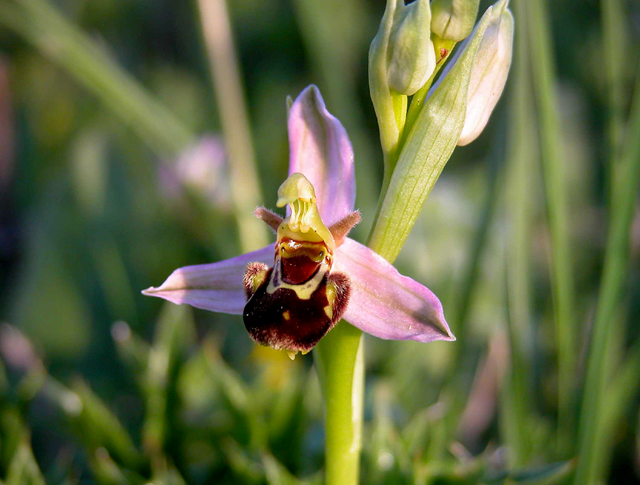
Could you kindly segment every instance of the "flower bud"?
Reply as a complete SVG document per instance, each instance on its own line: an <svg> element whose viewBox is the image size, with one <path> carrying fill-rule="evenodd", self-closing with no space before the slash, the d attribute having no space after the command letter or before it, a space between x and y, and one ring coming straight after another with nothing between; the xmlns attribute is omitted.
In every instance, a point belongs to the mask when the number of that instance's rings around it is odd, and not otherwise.
<svg viewBox="0 0 640 485"><path fill-rule="evenodd" d="M468 144L477 138L484 128L503 91L512 59L514 23L513 17L508 8L508 0L502 0L493 7L490 20L475 57L468 89L468 97L465 121L458 145L463 146Z"/></svg>
<svg viewBox="0 0 640 485"><path fill-rule="evenodd" d="M436 59L434 47L430 37L431 14L429 0L417 0L405 7L401 1L396 10L389 42L390 53L388 71L388 84L396 92L411 96L425 84L434 71L436 64Z"/></svg>
<svg viewBox="0 0 640 485"><path fill-rule="evenodd" d="M442 39L458 42L463 40L469 36L473 29L475 24L479 6L479 0L433 0L431 7L432 14L431 23L431 30Z"/></svg>

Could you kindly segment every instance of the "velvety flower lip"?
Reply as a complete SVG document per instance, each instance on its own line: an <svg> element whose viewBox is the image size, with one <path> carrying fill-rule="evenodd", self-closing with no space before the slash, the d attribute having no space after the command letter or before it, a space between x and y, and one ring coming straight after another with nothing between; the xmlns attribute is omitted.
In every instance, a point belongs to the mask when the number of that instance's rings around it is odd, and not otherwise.
<svg viewBox="0 0 640 485"><path fill-rule="evenodd" d="M402 275L389 263L369 248L343 235L336 240L336 251L331 250L333 261L328 266L327 275L349 290L345 308L341 308L341 314L346 321L365 332L383 339L426 341L455 340L445 319L440 301L429 289L412 279ZM318 89L310 85L298 97L291 107L288 122L290 149L290 176L287 182L303 175L315 189L315 197L308 197L319 213L324 224L338 233L349 231L339 227L341 221L348 221L349 228L360 218L354 213L355 181L352 148L344 127L327 110ZM143 294L162 298L177 304L187 304L205 310L242 315L248 300L243 280L248 267L268 278L273 274L268 268L274 265L275 246L273 244L259 250L216 263L183 267L174 271L160 287L144 290ZM288 218L283 221L275 214L262 209L255 212L273 228L287 224ZM272 345L268 338L259 342ZM276 348L288 348L283 344L276 344ZM306 347L300 345L299 349L305 351ZM259 279L259 284L267 284Z"/></svg>

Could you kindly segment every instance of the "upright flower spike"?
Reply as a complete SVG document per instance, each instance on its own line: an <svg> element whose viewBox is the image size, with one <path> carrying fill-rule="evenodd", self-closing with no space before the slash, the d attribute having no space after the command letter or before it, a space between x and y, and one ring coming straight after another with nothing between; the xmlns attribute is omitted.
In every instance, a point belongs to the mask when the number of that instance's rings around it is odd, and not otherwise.
<svg viewBox="0 0 640 485"><path fill-rule="evenodd" d="M410 278L400 275L392 265L370 249L347 237L348 231L361 219L354 210L355 184L352 149L344 128L326 109L320 93L314 85L303 91L292 105L289 113L290 175L278 192L278 206L289 205L288 216L284 218L263 208L256 209L256 215L277 232L277 244L218 263L184 267L174 271L161 286L143 291L145 295L160 297L177 304L188 304L201 309L242 315L250 336L259 343L292 352L308 352L342 318L356 327L379 338L428 342L439 340L455 340L445 320L441 303L430 290Z"/></svg>
<svg viewBox="0 0 640 485"><path fill-rule="evenodd" d="M386 258L392 260L398 255L418 216L427 197L459 141L466 119L468 90L477 52L487 28L493 17L494 7L489 7L466 43L461 45L456 57L448 63L438 81L430 90L426 100L418 110L413 123L404 141L378 213L378 220L368 242Z"/></svg>

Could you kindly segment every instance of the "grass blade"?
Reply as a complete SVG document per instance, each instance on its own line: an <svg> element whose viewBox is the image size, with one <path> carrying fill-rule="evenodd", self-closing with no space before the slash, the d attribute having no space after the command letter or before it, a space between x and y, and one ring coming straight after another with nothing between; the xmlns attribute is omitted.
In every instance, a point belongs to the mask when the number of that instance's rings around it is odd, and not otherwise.
<svg viewBox="0 0 640 485"><path fill-rule="evenodd" d="M559 422L564 431L573 430L573 418L572 397L574 393L576 356L575 333L575 286L573 274L573 261L570 236L571 232L567 200L567 177L561 140L561 122L559 116L559 104L556 95L556 76L553 64L553 51L551 43L551 34L545 1L522 2L526 12L522 19L527 19L532 71L532 78L538 113L538 125L541 148L541 157L546 195L551 245L552 292L557 341Z"/></svg>
<svg viewBox="0 0 640 485"><path fill-rule="evenodd" d="M266 227L254 217L253 210L264 202L260 187L256 166L255 156L240 71L236 57L226 0L198 0L203 31L211 65L217 102L220 109L222 127L226 142L226 147L229 159L231 192L237 220L242 250L246 252L261 248L269 243Z"/></svg>
<svg viewBox="0 0 640 485"><path fill-rule="evenodd" d="M587 366L587 371L579 427L579 459L574 483L578 485L593 484L596 478L596 458L605 442L598 440L599 424L604 411L606 346L610 327L614 322L616 308L619 303L628 269L629 231L634 212L640 177L640 77L636 84L636 91L626 137L619 162L612 161L617 167L613 181L612 200L603 271Z"/></svg>
<svg viewBox="0 0 640 485"><path fill-rule="evenodd" d="M505 440L511 451L510 468L526 466L529 444L526 423L530 413L531 363L532 357L530 352L532 335L531 320L531 264L530 260L535 189L537 182L535 167L538 150L534 123L535 111L530 94L530 56L526 23L518 20L525 18L525 1L518 1L514 6L517 24L516 33L516 50L513 70L513 87L510 118L513 129L509 137L506 174L506 216L511 228L508 238L506 276L507 320L512 364L505 378L501 400L504 417L502 425Z"/></svg>

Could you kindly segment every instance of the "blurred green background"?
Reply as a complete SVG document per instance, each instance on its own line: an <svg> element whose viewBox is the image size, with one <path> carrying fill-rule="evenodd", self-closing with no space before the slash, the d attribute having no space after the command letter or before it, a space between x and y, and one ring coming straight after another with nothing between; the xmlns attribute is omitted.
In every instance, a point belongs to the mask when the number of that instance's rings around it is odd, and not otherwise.
<svg viewBox="0 0 640 485"><path fill-rule="evenodd" d="M321 481L323 443L321 394L310 355L291 361L282 353L254 346L239 318L168 306L139 292L162 281L177 267L219 260L241 253L229 187L229 169L197 3L133 0L62 0L50 5L37 0L0 0L0 290L1 354L0 477L10 483L41 483L33 458L48 483L290 483ZM555 71L557 132L568 212L567 226L575 294L575 357L566 413L558 413L558 345L555 335L549 228L541 161L546 147L534 80L525 66L538 50L522 0L515 2L517 42L509 84L484 133L473 145L456 149L395 266L440 296L457 343L384 342L368 336L363 483L565 483L572 471L582 384L606 241L612 156L621 144L639 60L640 3L567 0L548 2ZM367 88L367 51L385 7L383 0L232 0L229 7L248 110L263 205L274 208L277 188L287 174L286 95L296 96L308 83L318 84L330 111L343 122L354 144L358 186L357 205L364 217L354 236L364 242L374 216L382 169L377 127ZM603 450L595 475L601 483L640 484L640 351L640 219L636 213L624 292L607 346L607 376L626 378L600 435ZM96 69L83 60L82 49L95 49L130 74L139 85L103 76L112 66L100 58ZM603 35L603 18L610 7L615 28ZM510 359L512 346L520 344L522 361Z"/></svg>

